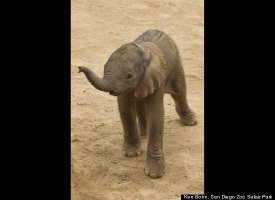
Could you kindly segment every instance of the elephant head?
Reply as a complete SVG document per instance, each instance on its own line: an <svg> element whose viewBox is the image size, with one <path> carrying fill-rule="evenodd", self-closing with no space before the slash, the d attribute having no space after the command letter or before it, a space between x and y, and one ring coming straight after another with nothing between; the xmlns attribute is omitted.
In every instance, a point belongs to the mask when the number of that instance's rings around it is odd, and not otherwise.
<svg viewBox="0 0 275 200"><path fill-rule="evenodd" d="M159 49L154 43L145 42L141 44L132 43L123 45L113 53L108 60L104 67L104 74L103 78L100 78L93 73L89 68L85 67L79 67L79 73L82 72L84 73L91 84L97 89L101 91L108 92L112 95L117 96L127 92L134 92L134 95L138 98L143 98L153 93L155 89L156 89L164 85L166 76L168 73L167 65Z"/></svg>

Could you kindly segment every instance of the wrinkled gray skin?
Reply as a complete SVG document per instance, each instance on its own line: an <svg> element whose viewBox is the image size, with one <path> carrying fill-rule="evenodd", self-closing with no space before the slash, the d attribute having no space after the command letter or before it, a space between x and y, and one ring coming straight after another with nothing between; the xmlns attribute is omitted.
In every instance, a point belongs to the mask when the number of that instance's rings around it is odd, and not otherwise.
<svg viewBox="0 0 275 200"><path fill-rule="evenodd" d="M186 97L186 84L180 55L176 45L172 39L166 33L156 30L148 30L140 36L133 42L122 46L111 55L104 67L104 78L99 78L89 69L85 67L79 67L79 72L83 72L92 85L97 89L105 92L109 92L112 95L117 96L119 110L124 132L124 142L122 148L122 155L129 157L141 155L141 145L140 136L144 136L149 135L146 164L145 169L145 174L152 178L158 178L163 176L165 171L165 167L163 151L164 108L163 98L165 93L170 93L174 100L177 112L184 125L194 125L197 123L193 111L189 108Z"/></svg>

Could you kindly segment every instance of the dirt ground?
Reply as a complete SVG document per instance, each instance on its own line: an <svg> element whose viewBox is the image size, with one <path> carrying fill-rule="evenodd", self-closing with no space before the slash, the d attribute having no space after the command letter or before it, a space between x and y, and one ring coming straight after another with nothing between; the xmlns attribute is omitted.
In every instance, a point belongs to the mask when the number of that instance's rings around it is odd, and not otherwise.
<svg viewBox="0 0 275 200"><path fill-rule="evenodd" d="M204 4L203 0L87 0L71 0L72 13L71 28L71 53L72 57L71 64L71 169L71 178L72 200L117 199L180 199L180 194L203 193L204 189L204 96L203 88L204 84ZM117 107L116 97L99 91L92 87L83 74L78 74L77 65L90 67L98 76L103 76L103 66L112 52L122 45L130 42L148 29L158 29L164 31L174 39L180 51L185 71L188 90L188 98L190 106L195 112L199 123L192 127L182 126L176 113L174 103L170 95L165 95L165 112L164 149L166 168L164 177L157 179L151 179L144 174L145 157L147 149L147 139L142 140L142 153L139 157L127 158L122 156L121 149L123 138L123 131Z"/></svg>

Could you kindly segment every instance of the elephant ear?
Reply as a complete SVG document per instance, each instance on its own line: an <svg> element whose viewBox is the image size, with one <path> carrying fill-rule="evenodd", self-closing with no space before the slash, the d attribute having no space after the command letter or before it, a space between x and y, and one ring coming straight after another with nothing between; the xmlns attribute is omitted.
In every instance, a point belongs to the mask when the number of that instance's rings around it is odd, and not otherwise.
<svg viewBox="0 0 275 200"><path fill-rule="evenodd" d="M153 93L157 89L164 86L166 78L167 78L168 72L167 64L164 58L160 49L154 44L149 42L145 42L140 44L134 44L138 46L138 47L142 52L142 60L143 66L145 69L144 75L143 76L137 85L135 90L134 93L135 97L140 98L144 98Z"/></svg>

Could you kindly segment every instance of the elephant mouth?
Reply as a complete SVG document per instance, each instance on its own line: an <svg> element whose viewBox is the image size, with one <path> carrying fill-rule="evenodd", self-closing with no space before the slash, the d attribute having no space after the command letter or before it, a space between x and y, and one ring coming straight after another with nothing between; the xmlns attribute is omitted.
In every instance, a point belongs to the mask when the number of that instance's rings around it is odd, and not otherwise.
<svg viewBox="0 0 275 200"><path fill-rule="evenodd" d="M117 96L122 94L120 93L112 91L109 91L109 94L113 96Z"/></svg>
<svg viewBox="0 0 275 200"><path fill-rule="evenodd" d="M127 89L123 90L113 91L115 90L109 90L109 94L115 96L119 96L120 95L129 93L133 91L133 88L129 87Z"/></svg>

